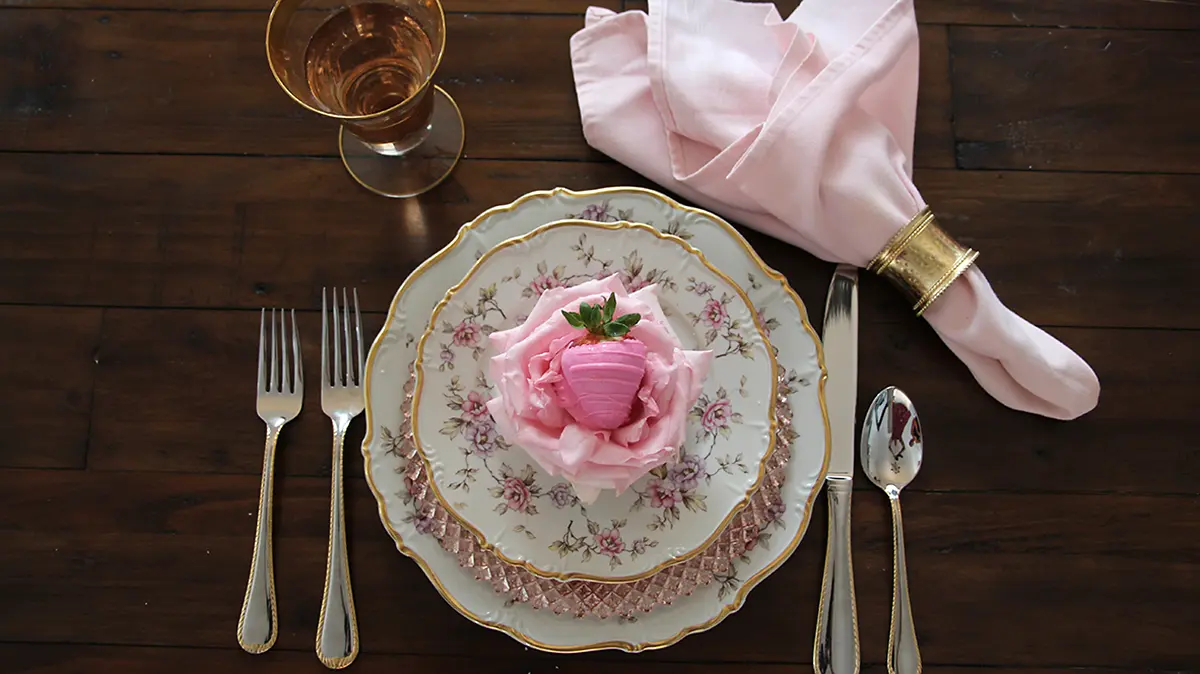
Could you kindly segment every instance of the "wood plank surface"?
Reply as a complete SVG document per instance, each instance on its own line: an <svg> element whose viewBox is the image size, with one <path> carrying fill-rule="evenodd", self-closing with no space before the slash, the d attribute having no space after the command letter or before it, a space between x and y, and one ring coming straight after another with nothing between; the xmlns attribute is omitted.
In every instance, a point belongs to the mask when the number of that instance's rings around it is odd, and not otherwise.
<svg viewBox="0 0 1200 674"><path fill-rule="evenodd" d="M552 162L464 162L438 191L418 200L399 202L377 198L354 184L338 159L73 156L0 154L0 220L11 223L1 235L9 244L0 248L0 301L155 306L287 306L316 309L322 285L357 285L366 309L385 310L398 286L413 268L452 239L458 227L491 206L509 202L529 191L557 186L581 188L634 182L635 174L615 164Z"/></svg>
<svg viewBox="0 0 1200 674"><path fill-rule="evenodd" d="M355 284L368 311L385 312L397 288L410 271L452 239L458 227L491 206L509 203L528 191L558 186L580 189L619 185L651 186L631 171L613 163L465 161L444 188L419 200L400 203L377 198L353 184L338 160L271 158L0 155L0 243L0 302L165 307L317 308L321 286ZM1200 207L1200 181L1198 177L920 170L915 182L951 233L983 253L979 263L1003 300L1018 313L1038 325L1200 328L1200 294L1177 292L1191 277L1191 251L1200 248L1200 230L1191 226ZM828 281L829 266L800 251L747 231L750 242L768 263L785 273L806 302L820 307ZM887 285L864 274L863 321L895 323L912 319L900 296ZM1172 304L1144 301L1147 295L1172 296Z"/></svg>
<svg viewBox="0 0 1200 674"><path fill-rule="evenodd" d="M170 12L5 9L0 27L0 66L7 93L0 103L0 150L316 155L337 156L337 125L297 106L272 78L264 53L265 15L258 12ZM568 39L583 23L579 16L489 15L448 16L448 42L443 63L435 78L462 106L467 130L466 153L481 157L582 159L599 157L583 141L569 63ZM487 59L480 59L471 48L479 44L488 44Z"/></svg>
<svg viewBox="0 0 1200 674"><path fill-rule="evenodd" d="M10 92L0 103L0 150L307 155L336 156L336 125L296 106L273 80L262 48L266 18L258 12L215 12L69 11L17 9L4 11L0 41L14 46L0 52L0 68ZM447 55L435 78L461 105L467 130L466 155L486 158L603 159L583 141L569 58L569 37L583 25L580 16L449 15ZM949 98L945 42L935 34L923 48L928 61L917 164L948 165L950 136L943 103ZM486 60L475 57L471 49L476 44L489 44Z"/></svg>
<svg viewBox="0 0 1200 674"><path fill-rule="evenodd" d="M1200 569L1200 505L1190 496L1085 496L913 493L904 500L912 600L922 629L922 651L927 663L1020 666L1062 659L1078 666L1186 668L1198 653L1196 644L1175 637L1200 629L1194 606L1200 592L1193 581ZM0 560L7 572L0 582L9 609L0 615L0 636L5 641L104 643L118 645L175 645L229 648L232 637L229 617L239 609L252 531L257 477L92 473L36 473L0 470L0 486L38 491L42 498L17 503L37 518L34 526L15 512L0 513ZM377 521L373 499L361 479L348 483L352 570L357 593L361 635L371 653L448 654L465 642L500 659L528 657L523 646L502 635L477 628L442 602L414 564L396 552ZM745 608L711 631L689 637L667 651L638 655L643 660L805 662L810 655L815 612L796 608L815 606L823 549L824 511L819 507L808 539L782 568L755 590ZM290 477L280 481L276 576L280 605L280 650L310 650L320 592L327 521L326 480ZM890 533L885 497L876 491L856 495L854 543L864 662L880 662L886 642L890 596ZM90 611L65 615L49 609L68 598ZM87 505L103 494L110 503L103 513L87 513ZM997 632L1011 637L1008 649L990 648Z"/></svg>
<svg viewBox="0 0 1200 674"><path fill-rule="evenodd" d="M950 31L953 66L954 122L960 168L969 168L1200 173L1200 133L1192 121L1200 115L1200 43L1195 33L1183 31L1074 30L954 27Z"/></svg>
<svg viewBox="0 0 1200 674"><path fill-rule="evenodd" d="M0 467L82 468L85 464L92 399L93 358L100 341L101 310L0 306L0 430Z"/></svg>
<svg viewBox="0 0 1200 674"><path fill-rule="evenodd" d="M929 24L989 25L1001 26L1115 28L1182 30L1200 28L1200 6L1188 0L1105 0L1087 3L1085 12L1076 0L916 0L918 21ZM219 11L232 10L268 12L272 4L269 0L182 0L176 3L165 0L0 0L0 8L142 9ZM590 6L647 11L647 0L544 0L442 0L446 13L526 13L581 14ZM785 18L800 4L797 0L773 0Z"/></svg>
<svg viewBox="0 0 1200 674"><path fill-rule="evenodd" d="M231 10L269 12L274 4L273 0L182 0L178 2L170 0L0 0L0 8L75 9L155 9L167 11L203 10L208 11ZM590 5L618 10L621 4L620 0L554 0L550 2L543 0L440 0L445 13L491 13L495 14L516 13L545 14L583 14Z"/></svg>
<svg viewBox="0 0 1200 674"><path fill-rule="evenodd" d="M0 657L17 668L12 674L92 674L102 667L119 666L121 674L158 674L184 661L204 671L220 671L226 674L296 674L329 672L313 656L298 652L274 652L263 658L225 650L181 648L91 646L48 646L36 644L0 644ZM436 656L361 654L354 664L355 672L386 674L401 672L417 674L472 674L479 670L479 660L461 656ZM550 657L525 656L512 659L489 659L490 669L535 674L604 674L613 670L612 659L587 656L568 656ZM748 670L764 674L790 674L796 670L792 665L772 664L671 662L670 672L681 674L737 674ZM988 669L995 674L1102 674L1106 671L1084 668L1037 669L996 667ZM634 656L622 659L620 669L631 674L662 671L664 663ZM926 670L947 674L975 674L977 668L926 666ZM883 674L887 667L876 663L863 665L862 674Z"/></svg>
<svg viewBox="0 0 1200 674"><path fill-rule="evenodd" d="M918 20L935 23L978 25L1006 25L1023 26L1137 28L1172 30L1200 28L1200 4L1190 0L1098 0L1082 3L1077 0L916 0Z"/></svg>
<svg viewBox="0 0 1200 674"><path fill-rule="evenodd" d="M450 46L437 77L464 109L468 156L449 181L417 200L383 200L354 185L337 158L335 127L293 104L271 77L262 48L269 0L0 0L0 382L0 671L28 674L326 671L312 654L328 535L330 427L317 402L319 295L322 286L357 286L365 307L364 329L374 335L399 283L479 212L537 189L651 184L584 142L573 87L568 45L589 6L645 10L646 0L446 0ZM1195 671L1200 659L1200 457L1193 449L1191 386L1200 376L1200 289L1189 258L1200 246L1200 1L1181 0L915 0L922 42L914 182L948 231L983 254L979 264L1006 305L1079 351L1101 378L1101 404L1081 419L1064 423L1008 410L986 395L963 366L884 281L862 274L858 418L878 388L895 384L911 395L921 415L926 451L922 473L904 494L909 577L925 671L959 674L1111 674ZM722 624L662 651L551 656L473 624L445 603L417 565L396 551L363 477L360 417L347 439L347 517L362 650L351 672L650 673L719 674L809 671L826 532L825 499L818 499L807 537L791 558ZM254 411L252 383L260 307L296 307L308 373L307 410L285 429L277 465L275 552L281 631L275 650L257 657L239 651L234 636L252 545L264 428ZM860 474L854 495L853 542L864 674L884 674L891 592L891 534L885 497ZM819 327L831 266L755 232L742 230L768 263L786 274ZM777 1L786 16L798 0Z"/></svg>
<svg viewBox="0 0 1200 674"><path fill-rule="evenodd" d="M945 26L919 25L920 61L917 115L913 162L919 167L955 168L955 156L953 122L950 103L951 91L951 61L948 43L948 32Z"/></svg>

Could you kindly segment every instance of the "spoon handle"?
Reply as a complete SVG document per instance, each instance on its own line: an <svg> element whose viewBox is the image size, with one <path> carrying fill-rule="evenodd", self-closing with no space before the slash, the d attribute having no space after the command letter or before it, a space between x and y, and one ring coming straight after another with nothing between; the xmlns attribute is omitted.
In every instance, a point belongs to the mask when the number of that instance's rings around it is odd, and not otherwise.
<svg viewBox="0 0 1200 674"><path fill-rule="evenodd" d="M889 674L920 674L922 667L909 596L901 509L899 499L899 492L889 490L893 527L893 600L887 664Z"/></svg>

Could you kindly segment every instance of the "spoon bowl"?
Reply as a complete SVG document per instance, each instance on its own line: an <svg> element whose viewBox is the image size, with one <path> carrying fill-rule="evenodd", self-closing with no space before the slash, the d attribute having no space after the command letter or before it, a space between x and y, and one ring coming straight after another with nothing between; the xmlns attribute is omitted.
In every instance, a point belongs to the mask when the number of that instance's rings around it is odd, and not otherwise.
<svg viewBox="0 0 1200 674"><path fill-rule="evenodd" d="M868 408L860 442L861 463L868 478L887 494L891 509L893 528L893 600L887 664L889 674L920 674L922 667L909 595L899 492L915 478L921 466L923 451L921 426L915 409L907 395L895 387L887 387L879 393Z"/></svg>
<svg viewBox="0 0 1200 674"><path fill-rule="evenodd" d="M860 445L862 466L868 478L891 496L896 495L915 478L922 464L923 452L922 432L916 411L911 401L905 393L896 387L886 387L876 396L866 412Z"/></svg>

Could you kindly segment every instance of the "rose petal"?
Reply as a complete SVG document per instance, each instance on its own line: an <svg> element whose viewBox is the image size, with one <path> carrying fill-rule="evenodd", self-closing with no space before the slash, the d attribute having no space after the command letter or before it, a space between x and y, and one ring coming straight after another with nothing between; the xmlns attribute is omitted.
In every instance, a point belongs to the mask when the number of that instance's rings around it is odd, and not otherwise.
<svg viewBox="0 0 1200 674"><path fill-rule="evenodd" d="M578 475L578 468L589 461L602 440L599 433L587 429L575 423L570 423L563 429L558 441L557 452L558 458L565 471L573 475Z"/></svg>
<svg viewBox="0 0 1200 674"><path fill-rule="evenodd" d="M662 310L656 284L628 294L616 274L568 288L556 288L543 292L529 318L518 327L491 335L490 343L497 354L490 359L489 372L498 395L486 403L500 434L512 444L522 447L550 475L561 475L572 484L583 503L590 503L606 488L621 493L653 467L676 459L686 435L687 415L699 395L713 357L712 351L685 351ZM582 332L568 324L561 311L577 311L580 303L602 304L610 294L616 294L618 314L639 313L643 318L629 333L647 347L647 370L639 389L634 417L623 427L610 431L595 431L577 425L564 408L562 396L571 394L563 385L561 354Z"/></svg>

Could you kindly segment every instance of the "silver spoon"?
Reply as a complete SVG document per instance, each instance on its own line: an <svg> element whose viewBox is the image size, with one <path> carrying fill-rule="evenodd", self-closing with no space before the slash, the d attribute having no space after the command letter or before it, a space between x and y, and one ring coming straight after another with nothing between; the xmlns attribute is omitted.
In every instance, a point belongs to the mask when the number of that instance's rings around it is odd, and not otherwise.
<svg viewBox="0 0 1200 674"><path fill-rule="evenodd" d="M894 387L887 387L877 395L868 409L861 437L861 461L865 474L886 493L890 501L893 526L893 599L887 665L890 674L919 674L922 669L908 590L901 511L899 500L900 491L915 478L922 464L922 433L916 410L905 393Z"/></svg>

